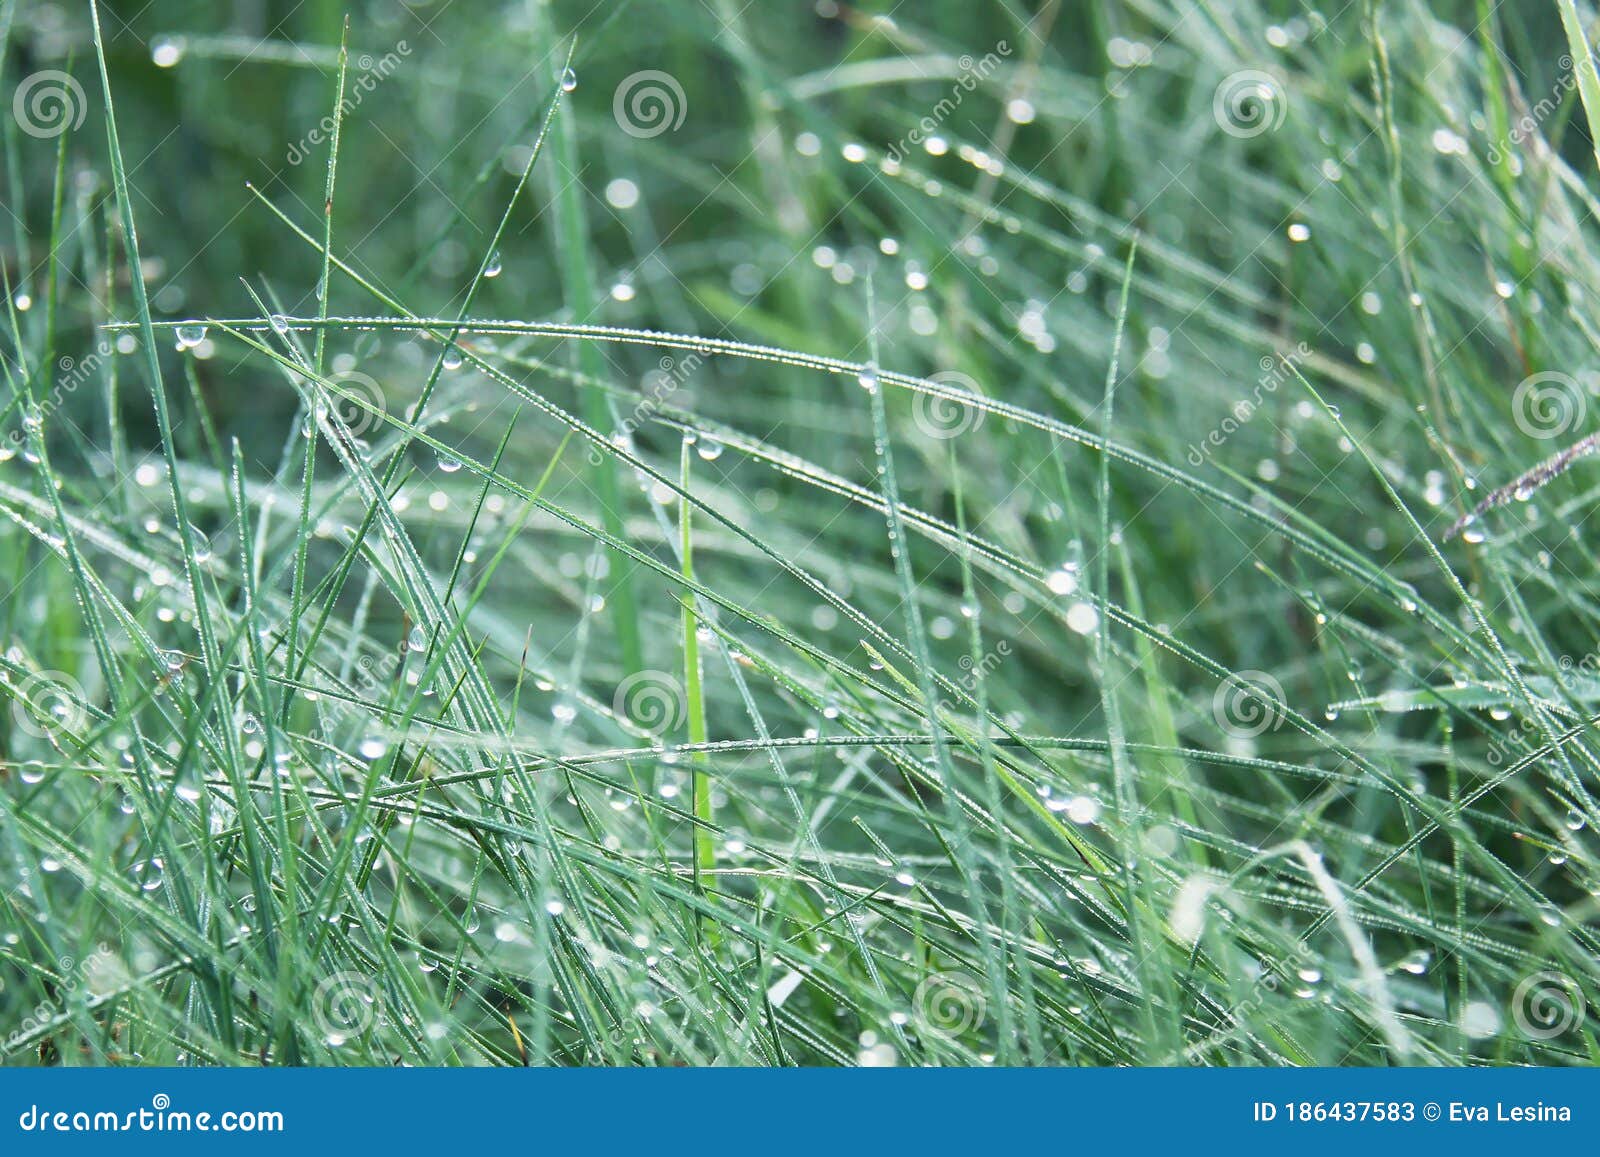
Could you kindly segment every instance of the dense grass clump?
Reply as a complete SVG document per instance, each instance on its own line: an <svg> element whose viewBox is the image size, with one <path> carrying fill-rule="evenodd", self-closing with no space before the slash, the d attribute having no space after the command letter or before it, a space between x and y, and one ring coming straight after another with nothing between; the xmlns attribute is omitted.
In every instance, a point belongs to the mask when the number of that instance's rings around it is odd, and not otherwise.
<svg viewBox="0 0 1600 1157"><path fill-rule="evenodd" d="M0 1055L7 1064L1467 1064L1592 1061L1600 950L1600 605L1588 436L1600 373L1591 6L1363 2L1316 11L1286 0L880 4L417 2L102 5L2 0L0 341Z"/></svg>

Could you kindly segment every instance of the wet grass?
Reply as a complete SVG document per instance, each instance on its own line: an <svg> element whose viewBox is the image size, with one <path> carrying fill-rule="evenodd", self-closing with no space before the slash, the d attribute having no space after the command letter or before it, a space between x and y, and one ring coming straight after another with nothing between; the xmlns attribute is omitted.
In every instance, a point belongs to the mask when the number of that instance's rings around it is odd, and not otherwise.
<svg viewBox="0 0 1600 1157"><path fill-rule="evenodd" d="M0 1055L10 1064L1584 1064L1594 1059L1600 665L1590 459L1527 473L1585 438L1595 382L1594 154L1583 104L1591 16L1582 6L1354 5L1321 15L1275 4L797 6L353 4L225 25L211 7L159 0L137 17L0 0L5 117L0 515Z"/></svg>

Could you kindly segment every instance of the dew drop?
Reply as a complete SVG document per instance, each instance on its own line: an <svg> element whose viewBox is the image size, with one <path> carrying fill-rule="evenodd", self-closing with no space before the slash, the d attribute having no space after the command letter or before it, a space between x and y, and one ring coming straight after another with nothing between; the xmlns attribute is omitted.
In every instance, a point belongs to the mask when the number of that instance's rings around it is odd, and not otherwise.
<svg viewBox="0 0 1600 1157"><path fill-rule="evenodd" d="M1066 623L1069 629L1080 635L1087 635L1095 631L1100 621L1100 615L1095 607L1085 602L1079 602L1070 607L1066 616Z"/></svg>
<svg viewBox="0 0 1600 1157"><path fill-rule="evenodd" d="M1408 955L1399 962L1398 966L1400 970L1412 975L1421 975L1425 974L1431 962L1431 953L1425 950L1418 950Z"/></svg>
<svg viewBox="0 0 1600 1157"><path fill-rule="evenodd" d="M1475 1039L1484 1039L1495 1036L1500 1028L1501 1022L1498 1010L1491 1004L1481 1001L1475 1001L1468 1004L1462 1012L1460 1023L1461 1029L1466 1035Z"/></svg>
<svg viewBox="0 0 1600 1157"><path fill-rule="evenodd" d="M184 53L184 46L182 41L168 37L156 39L152 44L151 55L152 62L158 67L165 69L175 67L182 60Z"/></svg>
<svg viewBox="0 0 1600 1157"><path fill-rule="evenodd" d="M159 858L154 858L135 863L129 871L140 891L149 892L159 890L162 885L164 873L164 862Z"/></svg>
<svg viewBox="0 0 1600 1157"><path fill-rule="evenodd" d="M1088 825L1096 823L1101 816L1102 810L1100 803L1091 796L1077 795L1068 799L1064 810L1068 819L1077 824Z"/></svg>
<svg viewBox="0 0 1600 1157"><path fill-rule="evenodd" d="M1078 586L1077 567L1069 563L1054 571L1047 577L1047 585L1052 592L1059 595L1069 595L1075 592Z"/></svg>

